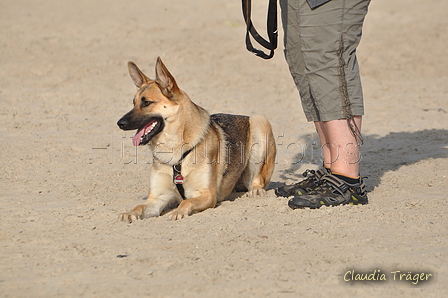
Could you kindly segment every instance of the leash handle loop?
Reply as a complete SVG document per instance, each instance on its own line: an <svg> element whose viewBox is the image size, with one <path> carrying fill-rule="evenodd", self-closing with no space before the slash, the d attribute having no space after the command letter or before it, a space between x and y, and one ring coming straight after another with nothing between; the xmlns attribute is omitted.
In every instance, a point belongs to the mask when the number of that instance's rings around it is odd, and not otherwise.
<svg viewBox="0 0 448 298"><path fill-rule="evenodd" d="M253 25L251 18L251 0L242 0L242 4L243 14L246 25L246 48L257 56L266 59L271 59L274 55L274 51L277 47L278 32L277 27L277 0L269 0L268 8L267 25L267 33L269 41L263 38L257 31ZM252 36L254 40L266 49L271 52L267 55L263 50L257 49L253 47L250 36Z"/></svg>

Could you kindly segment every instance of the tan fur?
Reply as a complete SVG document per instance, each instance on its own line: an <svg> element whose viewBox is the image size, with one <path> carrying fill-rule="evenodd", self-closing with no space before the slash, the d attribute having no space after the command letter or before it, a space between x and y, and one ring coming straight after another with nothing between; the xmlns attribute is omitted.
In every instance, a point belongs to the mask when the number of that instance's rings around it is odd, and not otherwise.
<svg viewBox="0 0 448 298"><path fill-rule="evenodd" d="M179 89L175 80L158 57L156 65L156 80L152 80L142 73L134 63L129 62L129 70L131 77L138 89L134 99L134 109L124 116L128 119L137 119L153 115L163 117L164 121L164 129L152 138L149 144L154 160L150 172L150 190L146 202L129 212L120 214L119 220L132 222L138 219L158 216L170 204L178 202L178 207L167 214L173 221L215 206L220 201L228 197L236 186L246 188L248 196L264 195L274 169L276 149L271 126L267 119L261 116L250 117L220 114L211 116L202 108L193 103L185 92ZM181 162L186 200L182 199L173 182L173 166L179 163L183 153L194 148ZM231 138L244 140L237 144L230 144ZM142 106L142 99L153 102L147 106ZM233 150L228 149L233 146Z"/></svg>

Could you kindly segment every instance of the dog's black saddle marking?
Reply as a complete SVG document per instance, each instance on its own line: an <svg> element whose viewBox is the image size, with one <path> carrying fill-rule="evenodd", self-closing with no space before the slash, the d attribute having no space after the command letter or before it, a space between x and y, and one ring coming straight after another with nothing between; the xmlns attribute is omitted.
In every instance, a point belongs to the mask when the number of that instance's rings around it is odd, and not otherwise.
<svg viewBox="0 0 448 298"><path fill-rule="evenodd" d="M225 174L230 171L237 171L242 168L241 165L245 163L246 157L245 159L246 150L245 146L250 146L249 141L249 131L250 129L249 116L226 114L213 114L210 118L215 123L223 129L226 142L226 157L224 161L220 161L227 164Z"/></svg>

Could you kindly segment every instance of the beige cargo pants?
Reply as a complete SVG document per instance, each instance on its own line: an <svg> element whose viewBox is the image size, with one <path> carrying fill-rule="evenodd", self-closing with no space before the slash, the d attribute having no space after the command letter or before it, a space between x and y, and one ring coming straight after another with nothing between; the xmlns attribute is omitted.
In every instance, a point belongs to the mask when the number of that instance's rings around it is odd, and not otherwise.
<svg viewBox="0 0 448 298"><path fill-rule="evenodd" d="M286 60L295 83L299 91L304 112L308 121L326 121L348 118L352 116L364 114L363 95L356 53L356 49L361 39L363 22L367 12L370 0L333 0L311 10L306 0L280 0L283 26L285 34L284 43Z"/></svg>

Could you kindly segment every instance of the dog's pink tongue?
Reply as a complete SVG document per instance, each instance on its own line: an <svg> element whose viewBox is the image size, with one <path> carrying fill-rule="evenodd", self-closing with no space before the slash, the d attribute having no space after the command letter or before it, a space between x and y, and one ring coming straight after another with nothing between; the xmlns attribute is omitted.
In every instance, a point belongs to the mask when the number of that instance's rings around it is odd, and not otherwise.
<svg viewBox="0 0 448 298"><path fill-rule="evenodd" d="M138 130L132 139L134 147L135 146L139 146L141 143L141 138L146 134L150 132L153 128L152 125L157 121L151 121L151 122L144 126L142 129Z"/></svg>
<svg viewBox="0 0 448 298"><path fill-rule="evenodd" d="M145 129L141 129L140 131L139 129L132 139L134 147L135 146L139 146L141 141L141 139L145 133Z"/></svg>

